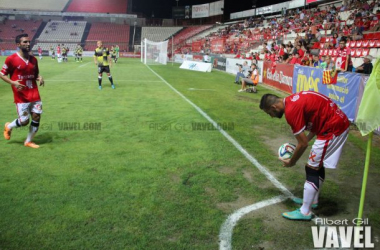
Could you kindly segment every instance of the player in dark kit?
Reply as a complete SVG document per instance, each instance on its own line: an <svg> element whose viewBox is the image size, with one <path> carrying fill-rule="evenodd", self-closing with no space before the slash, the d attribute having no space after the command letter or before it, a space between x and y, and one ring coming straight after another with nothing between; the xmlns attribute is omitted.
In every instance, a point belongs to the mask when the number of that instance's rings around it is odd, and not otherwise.
<svg viewBox="0 0 380 250"><path fill-rule="evenodd" d="M28 125L30 116L32 121L30 125L29 133L24 143L25 147L38 148L40 147L31 141L38 130L40 122L40 117L42 113L42 105L36 81L40 81L40 86L44 86L44 79L39 75L39 71L37 59L34 56L30 55L30 40L27 34L22 34L17 36L15 40L19 50L18 52L6 58L5 62L0 73L0 78L11 85L14 95L14 99L19 117L12 122L6 122L4 130L4 138L10 141L12 129L15 128Z"/></svg>
<svg viewBox="0 0 380 250"><path fill-rule="evenodd" d="M94 58L95 65L99 66L98 67L98 76L99 90L103 89L102 88L101 82L102 84L102 75L104 71L107 75L111 84L111 86L114 90L115 88L112 77L110 73L110 66L112 65L112 61L110 57L109 56L110 54L108 48L103 47L102 41L98 41L97 44L98 47L95 49Z"/></svg>

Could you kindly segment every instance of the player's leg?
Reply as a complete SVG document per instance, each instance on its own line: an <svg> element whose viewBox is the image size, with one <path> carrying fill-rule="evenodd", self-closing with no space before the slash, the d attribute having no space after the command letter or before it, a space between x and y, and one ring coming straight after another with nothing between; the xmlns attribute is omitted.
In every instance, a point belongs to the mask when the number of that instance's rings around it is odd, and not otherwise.
<svg viewBox="0 0 380 250"><path fill-rule="evenodd" d="M102 75L104 71L105 73L105 67L103 66L98 66L98 76L99 90L103 89L102 88Z"/></svg>
<svg viewBox="0 0 380 250"><path fill-rule="evenodd" d="M29 104L27 103L17 103L16 105L16 109L19 116L19 117L11 122L9 122L5 123L4 130L4 137L6 140L10 140L13 127L14 128L16 128L27 125L29 122L29 108L28 110Z"/></svg>
<svg viewBox="0 0 380 250"><path fill-rule="evenodd" d="M29 131L28 135L25 141L24 145L28 147L35 148L39 148L39 146L37 144L33 143L33 139L39 128L42 111L42 102L40 101L38 102L36 102L32 103L31 108L31 114L32 120L30 124Z"/></svg>
<svg viewBox="0 0 380 250"><path fill-rule="evenodd" d="M112 75L111 77L109 66L106 66L105 72L106 72L108 77L111 84L111 86L114 90L115 88L115 84L114 86Z"/></svg>

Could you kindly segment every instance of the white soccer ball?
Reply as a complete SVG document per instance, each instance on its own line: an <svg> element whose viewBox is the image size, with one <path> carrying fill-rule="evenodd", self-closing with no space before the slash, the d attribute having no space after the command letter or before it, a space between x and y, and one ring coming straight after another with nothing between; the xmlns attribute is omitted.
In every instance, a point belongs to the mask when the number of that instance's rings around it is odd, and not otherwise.
<svg viewBox="0 0 380 250"><path fill-rule="evenodd" d="M292 157L294 152L296 148L296 145L290 143L286 143L282 145L281 145L278 151L278 155L280 159L284 160L289 159Z"/></svg>

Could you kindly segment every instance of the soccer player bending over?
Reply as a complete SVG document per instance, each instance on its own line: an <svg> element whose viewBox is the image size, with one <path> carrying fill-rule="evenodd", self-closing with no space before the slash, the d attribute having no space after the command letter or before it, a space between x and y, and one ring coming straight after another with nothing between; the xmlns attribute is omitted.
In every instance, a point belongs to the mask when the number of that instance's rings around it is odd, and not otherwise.
<svg viewBox="0 0 380 250"><path fill-rule="evenodd" d="M103 47L102 41L98 41L97 43L97 47L95 50L94 59L95 65L99 66L98 67L98 71L99 75L98 76L99 90L103 89L102 88L102 75L105 71L111 83L111 86L114 90L115 88L112 77L110 73L110 66L112 65L111 61L112 61L110 57L109 56L110 54L108 48Z"/></svg>
<svg viewBox="0 0 380 250"><path fill-rule="evenodd" d="M298 143L293 155L291 159L282 160L284 167L293 167L308 147L308 143L316 134L316 139L309 154L309 158L305 167L306 175L306 180L304 186L303 200L298 198L292 199L296 203L302 205L301 208L291 212L286 212L282 214L285 218L293 220L311 220L312 217L311 208L316 208L318 205L319 194L325 178L325 168L335 169L339 160L343 147L348 135L349 121L347 117L332 100L325 96L316 92L310 91L303 91L282 99L275 95L269 94L265 94L262 98L260 104L260 108L272 117L280 118L285 114L286 121L290 125ZM306 135L305 130L310 132Z"/></svg>
<svg viewBox="0 0 380 250"><path fill-rule="evenodd" d="M19 51L8 57L6 59L0 74L0 78L11 85L13 92L17 110L19 117L12 122L6 122L4 130L4 136L6 140L10 140L12 129L19 127L29 125L29 117L33 118L30 125L29 133L24 143L25 147L38 148L40 147L32 142L34 136L37 132L39 127L40 119L42 112L42 105L36 81L40 81L40 86L44 86L44 82L43 77L39 75L39 71L37 59L33 56L29 54L30 50L30 40L27 34L21 34L16 37L15 41Z"/></svg>

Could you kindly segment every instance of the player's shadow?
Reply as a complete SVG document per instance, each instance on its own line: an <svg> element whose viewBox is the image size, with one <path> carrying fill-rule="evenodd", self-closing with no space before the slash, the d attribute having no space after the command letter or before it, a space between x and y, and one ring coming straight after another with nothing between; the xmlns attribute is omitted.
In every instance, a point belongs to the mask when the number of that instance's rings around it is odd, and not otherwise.
<svg viewBox="0 0 380 250"><path fill-rule="evenodd" d="M326 199L320 199L318 209L314 210L316 211L314 212L320 216L322 215L325 216L331 216L339 214L337 213L342 213L342 211L344 211L347 205L345 201L344 200L340 200L334 199L324 198Z"/></svg>
<svg viewBox="0 0 380 250"><path fill-rule="evenodd" d="M56 136L56 133L52 133L48 132L49 133L45 133L37 134L33 141L34 142L38 145L49 144L47 143L52 143L53 141L54 136ZM11 144L23 144L24 142L24 140L12 140L7 143Z"/></svg>
<svg viewBox="0 0 380 250"><path fill-rule="evenodd" d="M40 145L45 144L52 143L53 141L53 139L56 135L56 133L53 133L49 132L47 133L42 133L38 135L39 136L34 139L34 140L36 144L42 144Z"/></svg>

